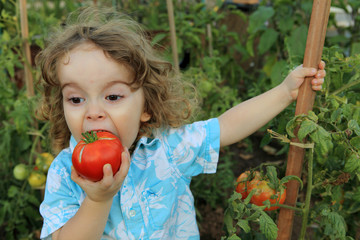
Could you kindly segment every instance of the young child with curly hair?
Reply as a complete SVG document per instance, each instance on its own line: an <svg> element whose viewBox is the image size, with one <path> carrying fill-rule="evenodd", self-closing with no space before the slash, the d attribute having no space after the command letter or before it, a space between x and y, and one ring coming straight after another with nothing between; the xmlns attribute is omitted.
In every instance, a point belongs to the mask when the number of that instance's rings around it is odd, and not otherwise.
<svg viewBox="0 0 360 240"><path fill-rule="evenodd" d="M181 79L179 72L173 69L171 64L160 58L152 47L140 26L131 19L108 10L85 9L71 19L50 38L46 47L38 56L37 60L42 72L41 86L43 90L43 99L41 107L42 116L51 122L50 134L53 140L53 147L60 152L49 169L44 198L40 208L44 221L41 238L48 239L199 239L193 196L189 187L192 177L204 173L216 173L220 147L235 143L248 136L267 123L297 98L298 89L306 76L315 76L311 86L315 90L320 90L325 77L324 62L319 63L319 70L300 66L291 72L280 85L263 94L241 103L227 111L217 118L193 123L189 122L196 103L193 99L193 94ZM100 130L109 131L118 137L126 148L120 170L114 176L111 168L108 164L103 167L104 178L100 181L93 182L81 177L72 166L71 156L75 146L82 138L82 133Z"/></svg>

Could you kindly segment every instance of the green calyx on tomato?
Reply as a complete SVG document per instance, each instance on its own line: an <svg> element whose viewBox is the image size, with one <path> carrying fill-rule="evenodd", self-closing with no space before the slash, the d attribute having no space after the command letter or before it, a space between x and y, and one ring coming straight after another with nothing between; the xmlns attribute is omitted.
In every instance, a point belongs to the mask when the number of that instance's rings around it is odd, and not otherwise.
<svg viewBox="0 0 360 240"><path fill-rule="evenodd" d="M73 152L72 158L72 162L75 169L78 173L82 177L92 181L100 181L103 177L103 166L106 164L110 164L114 175L119 170L121 163L121 155L124 150L120 140L116 136L109 132L92 132L88 133L83 133L84 138L77 144Z"/></svg>

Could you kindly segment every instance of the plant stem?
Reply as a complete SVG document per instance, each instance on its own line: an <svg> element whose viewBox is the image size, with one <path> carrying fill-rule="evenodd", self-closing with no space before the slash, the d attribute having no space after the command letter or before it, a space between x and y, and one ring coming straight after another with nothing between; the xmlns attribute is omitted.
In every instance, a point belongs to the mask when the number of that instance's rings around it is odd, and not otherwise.
<svg viewBox="0 0 360 240"><path fill-rule="evenodd" d="M301 208L290 206L289 205L274 203L276 204L272 204L270 205L271 207L275 206L283 208L285 208L295 211L303 212L303 209Z"/></svg>
<svg viewBox="0 0 360 240"><path fill-rule="evenodd" d="M29 161L29 165L32 165L33 163L33 156L36 151L35 150L36 147L40 139L40 138L45 130L48 128L49 122L47 122L47 124L46 122L42 128L41 128L39 132L41 134L36 135L36 137L34 138L32 146L30 152Z"/></svg>
<svg viewBox="0 0 360 240"><path fill-rule="evenodd" d="M360 83L360 79L359 78L358 80L348 83L344 85L330 94L331 95L336 95L341 92L347 90L345 89L351 88L351 87L356 85Z"/></svg>
<svg viewBox="0 0 360 240"><path fill-rule="evenodd" d="M308 158L308 179L306 196L305 201L305 206L303 212L302 226L299 240L304 240L305 238L308 220L308 219L310 208L311 195L313 187L312 185L313 177L313 154L314 150L313 149L309 150L311 151Z"/></svg>

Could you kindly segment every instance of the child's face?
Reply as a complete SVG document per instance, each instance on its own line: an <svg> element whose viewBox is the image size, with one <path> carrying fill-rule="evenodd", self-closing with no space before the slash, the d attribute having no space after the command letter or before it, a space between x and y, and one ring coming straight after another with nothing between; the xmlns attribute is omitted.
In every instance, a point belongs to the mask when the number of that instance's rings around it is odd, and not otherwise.
<svg viewBox="0 0 360 240"><path fill-rule="evenodd" d="M82 43L67 54L59 61L58 70L58 75L62 89L64 112L67 124L74 138L78 141L82 138L82 133L90 131L103 130L109 131L116 135L122 141L123 145L129 148L134 142L138 134L141 122L145 122L150 119L150 115L144 112L144 96L142 88L132 91L129 85L125 84L131 82L135 75L124 65L118 63L104 54L103 50L90 43Z"/></svg>

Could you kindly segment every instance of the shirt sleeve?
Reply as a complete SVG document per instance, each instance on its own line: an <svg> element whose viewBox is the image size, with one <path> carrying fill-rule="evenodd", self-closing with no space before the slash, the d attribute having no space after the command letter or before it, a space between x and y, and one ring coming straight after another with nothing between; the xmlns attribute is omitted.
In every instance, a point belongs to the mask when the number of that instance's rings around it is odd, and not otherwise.
<svg viewBox="0 0 360 240"><path fill-rule="evenodd" d="M51 234L60 228L70 219L74 216L84 198L84 193L78 185L71 180L71 152L69 148L61 152L55 159L48 171L44 200L40 206L40 212L44 220L43 226L40 239L51 239Z"/></svg>
<svg viewBox="0 0 360 240"><path fill-rule="evenodd" d="M216 118L205 121L202 121L187 125L180 128L170 130L166 141L165 141L168 146L168 152L170 161L175 165L182 175L190 178L203 173L215 173L216 171L219 157L220 143L220 129L218 120Z"/></svg>

